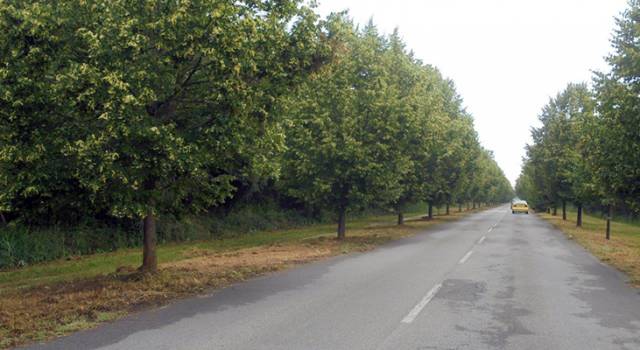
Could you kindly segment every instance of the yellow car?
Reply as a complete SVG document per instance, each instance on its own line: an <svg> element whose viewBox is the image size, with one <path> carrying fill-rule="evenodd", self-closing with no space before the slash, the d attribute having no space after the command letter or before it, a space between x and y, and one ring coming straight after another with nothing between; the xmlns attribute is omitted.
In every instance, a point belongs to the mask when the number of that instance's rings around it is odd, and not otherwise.
<svg viewBox="0 0 640 350"><path fill-rule="evenodd" d="M528 205L526 201L518 201L520 202L516 202L511 205L512 214L521 213L529 214L529 210Z"/></svg>

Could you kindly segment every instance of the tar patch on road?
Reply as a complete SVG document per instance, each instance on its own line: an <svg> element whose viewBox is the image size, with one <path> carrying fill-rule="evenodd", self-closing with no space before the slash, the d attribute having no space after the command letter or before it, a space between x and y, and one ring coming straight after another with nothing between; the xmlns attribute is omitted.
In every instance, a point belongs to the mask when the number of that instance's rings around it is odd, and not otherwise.
<svg viewBox="0 0 640 350"><path fill-rule="evenodd" d="M455 329L460 332L467 333L475 333L481 335L483 338L482 342L492 348L502 349L506 347L508 343L508 339L513 336L524 335L530 335L534 334L525 327L520 320L520 318L529 315L531 311L521 308L516 307L509 303L496 305L492 309L492 320L487 322L484 327L477 329L470 328L460 325L456 325Z"/></svg>
<svg viewBox="0 0 640 350"><path fill-rule="evenodd" d="M486 292L486 283L469 280L459 279L446 279L443 283L441 288L437 296L442 299L453 301L474 302L480 299L481 295Z"/></svg>
<svg viewBox="0 0 640 350"><path fill-rule="evenodd" d="M504 348L508 343L508 339L513 336L534 334L521 323L521 318L530 314L530 310L515 306L511 300L515 290L511 287L498 293L497 298L505 302L492 303L488 305L481 300L487 291L486 282L461 279L449 279L445 280L436 298L447 300L450 307L459 310L485 310L490 317L481 322L482 326L478 324L456 325L455 330L467 334L479 334L482 338L482 342L491 348Z"/></svg>

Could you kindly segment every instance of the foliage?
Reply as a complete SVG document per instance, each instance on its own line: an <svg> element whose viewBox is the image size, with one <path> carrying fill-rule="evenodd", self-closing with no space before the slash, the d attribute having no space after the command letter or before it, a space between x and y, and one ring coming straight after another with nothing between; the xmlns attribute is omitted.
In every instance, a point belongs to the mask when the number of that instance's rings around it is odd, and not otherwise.
<svg viewBox="0 0 640 350"><path fill-rule="evenodd" d="M471 117L466 113L451 81L442 78L438 71L414 59L411 53L406 52L397 32L388 37L379 35L371 22L359 32L343 15L335 15L326 22L328 44L331 48L332 57L328 64L312 75L283 105L282 109L290 123L287 128L287 150L284 155L282 184L289 194L303 201L334 210L338 218L338 237L344 237L344 212L372 206L391 205L401 212L407 204L423 199L433 204L450 203L454 194L461 193L472 170L478 144ZM488 172L482 174L487 182L502 180L503 190L511 191L502 171L495 171L493 161ZM479 201L490 202L507 199L492 189L477 195Z"/></svg>
<svg viewBox="0 0 640 350"><path fill-rule="evenodd" d="M529 199L538 207L554 206L559 202L569 201L581 206L617 205L623 211L640 212L640 138L638 126L640 122L638 110L640 103L640 67L637 63L640 58L640 49L637 44L640 33L640 2L634 0L629 2L629 7L617 21L617 27L612 40L614 52L607 59L612 70L608 73L595 73L593 92L584 84L571 84L545 107L540 116L542 127L532 130L533 144L527 147L527 156L517 186L518 195Z"/></svg>
<svg viewBox="0 0 640 350"><path fill-rule="evenodd" d="M69 211L85 215L105 214L117 217L139 218L160 215L196 212L221 203L233 193L232 180L244 177L266 177L278 172L278 164L270 161L270 156L282 147L283 135L271 112L274 101L311 67L316 56L316 14L296 1L226 1L214 0L133 2L93 0L52 2L28 1L6 2L0 11L0 56L0 108L2 115L0 134L0 183L9 184L0 194L0 210L10 211L25 208L60 221L60 214ZM149 234L154 234L151 223Z"/></svg>
<svg viewBox="0 0 640 350"><path fill-rule="evenodd" d="M614 52L608 59L611 70L608 74L598 74L595 79L595 89L598 101L598 117L594 126L594 134L590 141L590 151L592 155L594 173L598 181L603 197L607 202L625 205L636 212L640 212L640 141L640 135L638 125L640 125L640 114L637 110L640 106L640 67L638 63L640 59L640 48L637 43L640 38L640 2L634 0L629 2L629 7L617 21L618 27L612 40Z"/></svg>
<svg viewBox="0 0 640 350"><path fill-rule="evenodd" d="M591 154L589 147L590 133L593 127L595 103L591 93L585 84L569 84L565 90L554 98L544 107L539 119L542 123L542 127L532 129L533 145L527 146L527 154L528 158L523 169L523 175L519 181L522 198L530 198L532 204L542 207L555 206L561 202L588 203L597 194L589 168L589 158Z"/></svg>
<svg viewBox="0 0 640 350"><path fill-rule="evenodd" d="M135 222L133 232L142 218L144 238L130 239L128 230L124 245L144 243L144 268L155 269L156 216L160 218L158 239L182 240L191 234L172 222L185 222L196 213L224 211L226 216L243 220L235 204L259 191L275 191L271 199L288 201L281 207L301 209L307 219L327 210L337 214L344 235L346 212L370 208L394 208L401 212L417 201L427 200L432 204L505 201L512 190L491 155L480 147L471 117L466 111L452 81L444 78L435 67L424 65L407 50L397 31L390 35L380 35L372 22L359 30L345 14L332 14L321 21L310 3L296 1L153 0L134 2L126 0L67 0L55 2L5 0L0 7L0 153L0 213L16 231L2 237L14 247L35 252L30 262L50 258L39 255L40 233L53 239L52 256L66 256L69 240L80 243L72 255L112 248L98 240L120 242L100 229ZM269 227L270 217L263 222L254 216L245 218L261 228ZM84 237L91 237L92 244L80 244ZM219 229L205 225L213 233Z"/></svg>
<svg viewBox="0 0 640 350"><path fill-rule="evenodd" d="M348 208L363 208L378 200L386 202L397 198L400 192L399 176L407 171L407 161L394 135L401 130L401 115L393 110L398 107L397 89L391 84L382 55L385 49L385 43L371 23L361 31L353 31L353 25L341 15L328 18L327 33L333 53L332 61L309 78L287 102L283 109L290 122L287 137L287 151L284 157L285 172L282 180L291 195L316 205L333 207L340 218L339 235L344 235L344 215Z"/></svg>

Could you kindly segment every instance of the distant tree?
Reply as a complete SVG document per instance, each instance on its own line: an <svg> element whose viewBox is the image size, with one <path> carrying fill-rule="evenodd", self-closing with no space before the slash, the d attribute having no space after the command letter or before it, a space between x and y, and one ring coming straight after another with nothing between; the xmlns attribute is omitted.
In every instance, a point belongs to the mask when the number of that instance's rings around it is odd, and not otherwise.
<svg viewBox="0 0 640 350"><path fill-rule="evenodd" d="M508 202L515 195L512 186L495 160L491 151L482 149L480 156L477 160L479 163L476 178L478 189L474 198L476 202L491 204L495 204Z"/></svg>
<svg viewBox="0 0 640 350"><path fill-rule="evenodd" d="M549 202L544 188L541 184L541 177L539 163L536 162L534 158L530 157L524 159L520 176L519 177L516 182L516 193L519 198L526 200L531 207L537 210L541 211L549 208ZM535 145L530 145L526 148L528 149L528 154L531 154L533 148L535 148Z"/></svg>

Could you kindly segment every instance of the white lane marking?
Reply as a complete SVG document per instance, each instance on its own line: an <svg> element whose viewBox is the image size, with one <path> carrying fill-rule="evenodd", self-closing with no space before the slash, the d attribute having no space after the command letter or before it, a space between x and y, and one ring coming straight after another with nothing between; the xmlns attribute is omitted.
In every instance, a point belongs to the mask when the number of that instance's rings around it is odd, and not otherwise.
<svg viewBox="0 0 640 350"><path fill-rule="evenodd" d="M482 244L486 238L486 236L482 236L480 240L479 239L478 244Z"/></svg>
<svg viewBox="0 0 640 350"><path fill-rule="evenodd" d="M471 250L465 254L461 259L459 262L459 264L464 264L469 258L472 255L473 251L474 250Z"/></svg>
<svg viewBox="0 0 640 350"><path fill-rule="evenodd" d="M493 227L489 228L487 232L491 232L493 229Z"/></svg>
<svg viewBox="0 0 640 350"><path fill-rule="evenodd" d="M412 323L414 320L422 310L433 298L442 286L442 283L440 283L433 287L420 301L401 321L403 323Z"/></svg>

